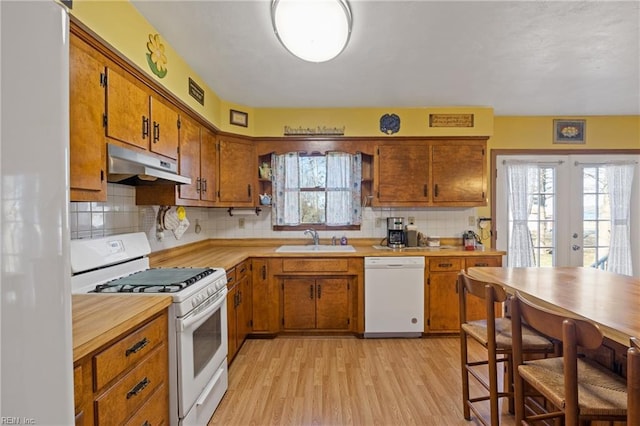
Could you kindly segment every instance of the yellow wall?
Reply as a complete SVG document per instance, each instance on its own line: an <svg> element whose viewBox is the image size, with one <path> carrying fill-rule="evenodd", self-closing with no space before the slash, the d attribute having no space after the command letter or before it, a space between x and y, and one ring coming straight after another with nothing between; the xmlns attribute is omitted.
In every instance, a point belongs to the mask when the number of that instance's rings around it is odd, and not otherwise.
<svg viewBox="0 0 640 426"><path fill-rule="evenodd" d="M493 136L489 139L488 148L493 149L640 149L640 116L610 116L562 117L540 116L530 117L496 116L494 120ZM553 121L557 118L586 119L585 144L553 144Z"/></svg>
<svg viewBox="0 0 640 426"><path fill-rule="evenodd" d="M393 136L490 136L489 149L508 148L562 149L640 148L640 116L620 116L568 117L562 118L586 118L586 145L552 144L552 127L553 117L494 117L492 107L480 106L406 108L360 108L298 109L252 108L219 98L187 64L177 52L160 36L165 48L168 72L162 80L156 77L149 69L146 59L148 35L158 33L128 1L120 0L101 1L75 0L71 14L88 27L157 82L222 131L252 136L283 136L284 126L315 128L319 126L345 128L345 136L373 136L388 137L379 130L379 119L384 114L396 113L401 119L400 131ZM442 113L474 114L474 126L470 128L429 128L428 123L429 113ZM188 80L189 76L205 90L205 106L201 105L188 94ZM248 128L229 124L229 109L235 109L248 113Z"/></svg>

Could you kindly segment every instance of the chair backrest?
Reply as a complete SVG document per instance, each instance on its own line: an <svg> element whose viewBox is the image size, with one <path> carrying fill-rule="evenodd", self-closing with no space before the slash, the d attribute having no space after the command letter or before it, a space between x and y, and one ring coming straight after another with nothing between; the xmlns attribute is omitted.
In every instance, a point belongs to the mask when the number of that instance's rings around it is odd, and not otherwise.
<svg viewBox="0 0 640 426"><path fill-rule="evenodd" d="M516 293L512 306L513 310L512 314L514 318L518 313L523 321L532 328L545 335L561 341L566 345L567 343L576 345L591 349L595 349L601 346L603 342L603 334L596 324L587 320L578 319L540 306L525 298L520 293ZM575 329L572 333L576 336L567 336L569 329ZM575 341L566 343L568 337Z"/></svg>
<svg viewBox="0 0 640 426"><path fill-rule="evenodd" d="M507 298L506 290L500 285L496 283L488 282L477 280L471 277L463 270L458 275L457 288L459 299L459 316L460 324L467 322L467 302L466 295L469 294L485 301L485 308L488 331L492 336L495 331L496 303L504 302ZM495 342L495 337L492 338Z"/></svg>
<svg viewBox="0 0 640 426"><path fill-rule="evenodd" d="M633 337L630 340L630 347L627 352L627 379L628 401L628 409L627 413L628 417L627 422L628 425L640 425L640 339Z"/></svg>
<svg viewBox="0 0 640 426"><path fill-rule="evenodd" d="M458 290L461 294L465 292L479 298L484 299L490 298L494 302L503 302L507 299L507 294L504 287L496 283L488 282L477 280L471 277L463 270L458 274Z"/></svg>

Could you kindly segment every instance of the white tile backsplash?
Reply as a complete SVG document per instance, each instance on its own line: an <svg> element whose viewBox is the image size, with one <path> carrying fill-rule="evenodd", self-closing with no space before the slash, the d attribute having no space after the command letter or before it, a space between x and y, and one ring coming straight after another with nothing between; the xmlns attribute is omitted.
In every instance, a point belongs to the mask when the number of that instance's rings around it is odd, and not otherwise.
<svg viewBox="0 0 640 426"><path fill-rule="evenodd" d="M72 239L91 238L141 231L147 233L152 251L156 251L210 238L230 239L237 238L304 238L303 231L272 231L271 226L271 208L263 208L258 216L253 210L236 209L231 217L226 208L186 208L189 227L179 241L170 231L164 231L164 237L161 241L156 238L156 223L159 206L136 206L135 201L135 187L116 184L108 184L108 199L105 203L72 202L70 206L70 226ZM437 235L443 237L461 236L466 229L475 229L467 224L469 216L477 217L476 208L448 209L410 209L372 208L368 207L363 209L363 222L359 231L319 231L320 237L327 240L333 236L340 237L344 234L348 238L384 238L386 234L386 218L392 216L404 217L407 224L409 216L415 217L415 223L419 231L427 235ZM196 220L200 225L202 232L195 234ZM240 228L240 219L244 220L244 228Z"/></svg>

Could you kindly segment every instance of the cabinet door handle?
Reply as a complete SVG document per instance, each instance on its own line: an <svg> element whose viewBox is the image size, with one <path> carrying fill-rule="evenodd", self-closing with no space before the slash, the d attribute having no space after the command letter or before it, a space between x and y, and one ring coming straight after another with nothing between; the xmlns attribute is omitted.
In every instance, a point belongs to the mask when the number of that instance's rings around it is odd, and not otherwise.
<svg viewBox="0 0 640 426"><path fill-rule="evenodd" d="M262 268L262 279L265 280L266 280L267 275L266 272L266 265L263 265Z"/></svg>
<svg viewBox="0 0 640 426"><path fill-rule="evenodd" d="M423 191L424 197L427 197L428 195L428 186L426 183L423 187Z"/></svg>
<svg viewBox="0 0 640 426"><path fill-rule="evenodd" d="M438 190L438 184L435 184L434 191L434 197L437 198L438 196L439 191Z"/></svg>
<svg viewBox="0 0 640 426"><path fill-rule="evenodd" d="M160 124L154 121L153 126L153 142L155 143L159 141L160 137Z"/></svg>
<svg viewBox="0 0 640 426"><path fill-rule="evenodd" d="M144 139L149 136L149 118L145 117L147 116L142 116L142 139Z"/></svg>
<svg viewBox="0 0 640 426"><path fill-rule="evenodd" d="M238 293L238 305L242 304L242 293L240 290Z"/></svg>
<svg viewBox="0 0 640 426"><path fill-rule="evenodd" d="M320 299L321 297L321 284L318 284L317 287L317 298Z"/></svg>
<svg viewBox="0 0 640 426"><path fill-rule="evenodd" d="M310 299L313 299L314 294L313 285L311 285L309 286L310 292Z"/></svg>
<svg viewBox="0 0 640 426"><path fill-rule="evenodd" d="M248 197L251 197L252 193L251 186L251 184L248 184Z"/></svg>
<svg viewBox="0 0 640 426"><path fill-rule="evenodd" d="M207 181L206 179L202 179L202 192L207 192Z"/></svg>
<svg viewBox="0 0 640 426"><path fill-rule="evenodd" d="M125 356L127 357L132 354L138 352L143 349L143 348L149 344L149 340L145 337L144 338L136 343L125 351Z"/></svg>
<svg viewBox="0 0 640 426"><path fill-rule="evenodd" d="M199 176L196 181L196 190L197 192L201 192L201 179Z"/></svg>
<svg viewBox="0 0 640 426"><path fill-rule="evenodd" d="M133 388L126 394L126 399L130 399L132 397L137 395L145 388L149 385L150 381L146 376L142 381L141 381Z"/></svg>

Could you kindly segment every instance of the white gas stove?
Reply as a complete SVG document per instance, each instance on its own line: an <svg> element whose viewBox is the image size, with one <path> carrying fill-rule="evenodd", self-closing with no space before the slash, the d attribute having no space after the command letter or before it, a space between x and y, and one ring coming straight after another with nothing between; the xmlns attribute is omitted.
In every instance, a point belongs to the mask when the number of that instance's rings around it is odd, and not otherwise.
<svg viewBox="0 0 640 426"><path fill-rule="evenodd" d="M72 240L71 245L72 292L76 294L118 294L137 296L169 295L174 299L169 311L170 415L171 425L206 424L226 391L227 387L227 353L226 272L224 268L212 267L186 268L149 268L150 247L145 233L131 233L89 240Z"/></svg>

